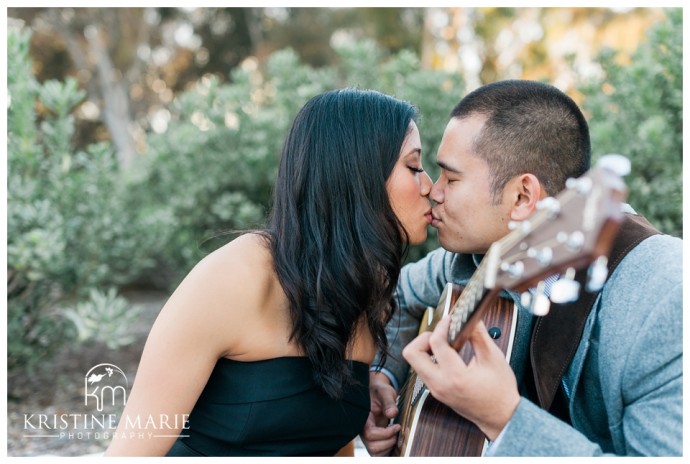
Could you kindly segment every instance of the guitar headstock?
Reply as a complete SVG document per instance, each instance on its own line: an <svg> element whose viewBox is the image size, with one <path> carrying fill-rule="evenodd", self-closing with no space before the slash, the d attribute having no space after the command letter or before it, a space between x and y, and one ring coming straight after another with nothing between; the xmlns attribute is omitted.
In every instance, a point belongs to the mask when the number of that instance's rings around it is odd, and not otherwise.
<svg viewBox="0 0 690 464"><path fill-rule="evenodd" d="M620 155L605 155L596 166L579 178L569 179L564 190L554 198L545 198L529 219L513 225L513 231L492 245L451 310L451 322L448 337L449 344L458 350L465 344L468 330L476 323L478 313L489 306L485 297L489 293L495 296L500 289L522 291L536 287L535 291L522 293L523 306L529 306L535 315L542 316L549 312L550 301L561 303L576 300L579 296L579 284L573 278L576 270L592 263L587 290L596 291L604 284L608 272L607 257L623 217L622 205L628 191L621 177L629 172L630 162ZM546 298L544 279L560 273L563 277L552 285L550 297Z"/></svg>
<svg viewBox="0 0 690 464"><path fill-rule="evenodd" d="M621 177L629 172L629 162L620 155L608 155L596 166L579 178L569 179L564 190L554 198L550 197L541 201L537 210L528 220L515 224L511 233L493 244L486 256L487 267L484 284L486 288L502 288L520 291L534 286L544 278L567 270L585 267L603 256L604 262L623 216L622 205L627 194L627 189Z"/></svg>

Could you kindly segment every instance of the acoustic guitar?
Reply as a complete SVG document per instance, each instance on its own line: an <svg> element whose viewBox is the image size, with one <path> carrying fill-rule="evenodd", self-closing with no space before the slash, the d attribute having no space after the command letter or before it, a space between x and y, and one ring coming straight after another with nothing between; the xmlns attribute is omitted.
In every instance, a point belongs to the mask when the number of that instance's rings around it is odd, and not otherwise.
<svg viewBox="0 0 690 464"><path fill-rule="evenodd" d="M511 225L512 232L493 244L464 288L454 283L447 283L436 308L428 308L420 325L420 333L433 329L444 315L450 314L451 320L448 342L467 363L473 355L471 344L466 343L470 332L479 320L483 320L490 333L509 361L517 319L517 311L512 300L498 297L502 289L521 292L520 302L538 316L547 315L550 302L565 303L578 299L581 290L574 276L577 269L590 266L586 291L597 292L606 280L607 257L623 216L622 207L627 191L621 177L629 172L629 162L620 155L607 155L592 169L578 179L569 179L564 190L555 198L550 197L541 201L536 211L528 220ZM402 428L392 455L405 456L482 456L488 441L478 427L435 399L411 368L400 394L398 422ZM551 276L560 277L551 287L549 297L546 296L544 279Z"/></svg>

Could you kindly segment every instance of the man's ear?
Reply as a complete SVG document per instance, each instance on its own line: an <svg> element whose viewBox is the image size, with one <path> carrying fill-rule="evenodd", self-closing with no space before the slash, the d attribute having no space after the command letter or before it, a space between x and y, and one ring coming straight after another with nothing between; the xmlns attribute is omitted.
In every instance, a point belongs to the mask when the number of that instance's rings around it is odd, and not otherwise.
<svg viewBox="0 0 690 464"><path fill-rule="evenodd" d="M518 221L522 221L526 219L536 210L536 206L539 201L548 195L542 185L534 174L526 173L517 176L509 182L511 206L511 220Z"/></svg>

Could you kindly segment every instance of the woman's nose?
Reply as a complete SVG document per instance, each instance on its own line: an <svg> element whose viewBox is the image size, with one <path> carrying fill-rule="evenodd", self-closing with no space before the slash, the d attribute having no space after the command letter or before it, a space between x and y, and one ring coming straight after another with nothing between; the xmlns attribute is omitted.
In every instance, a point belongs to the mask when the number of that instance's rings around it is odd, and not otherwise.
<svg viewBox="0 0 690 464"><path fill-rule="evenodd" d="M425 172L422 173L421 184L421 195L425 197L429 195L432 187L433 182L432 181L429 175Z"/></svg>

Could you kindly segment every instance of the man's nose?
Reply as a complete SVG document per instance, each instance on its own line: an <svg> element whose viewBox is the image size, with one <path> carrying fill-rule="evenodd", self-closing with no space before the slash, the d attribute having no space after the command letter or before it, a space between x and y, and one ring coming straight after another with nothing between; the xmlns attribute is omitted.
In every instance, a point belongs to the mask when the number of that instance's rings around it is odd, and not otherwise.
<svg viewBox="0 0 690 464"><path fill-rule="evenodd" d="M429 197L432 200L437 203L443 203L444 199L444 190L442 185L440 179L432 185L430 190Z"/></svg>

